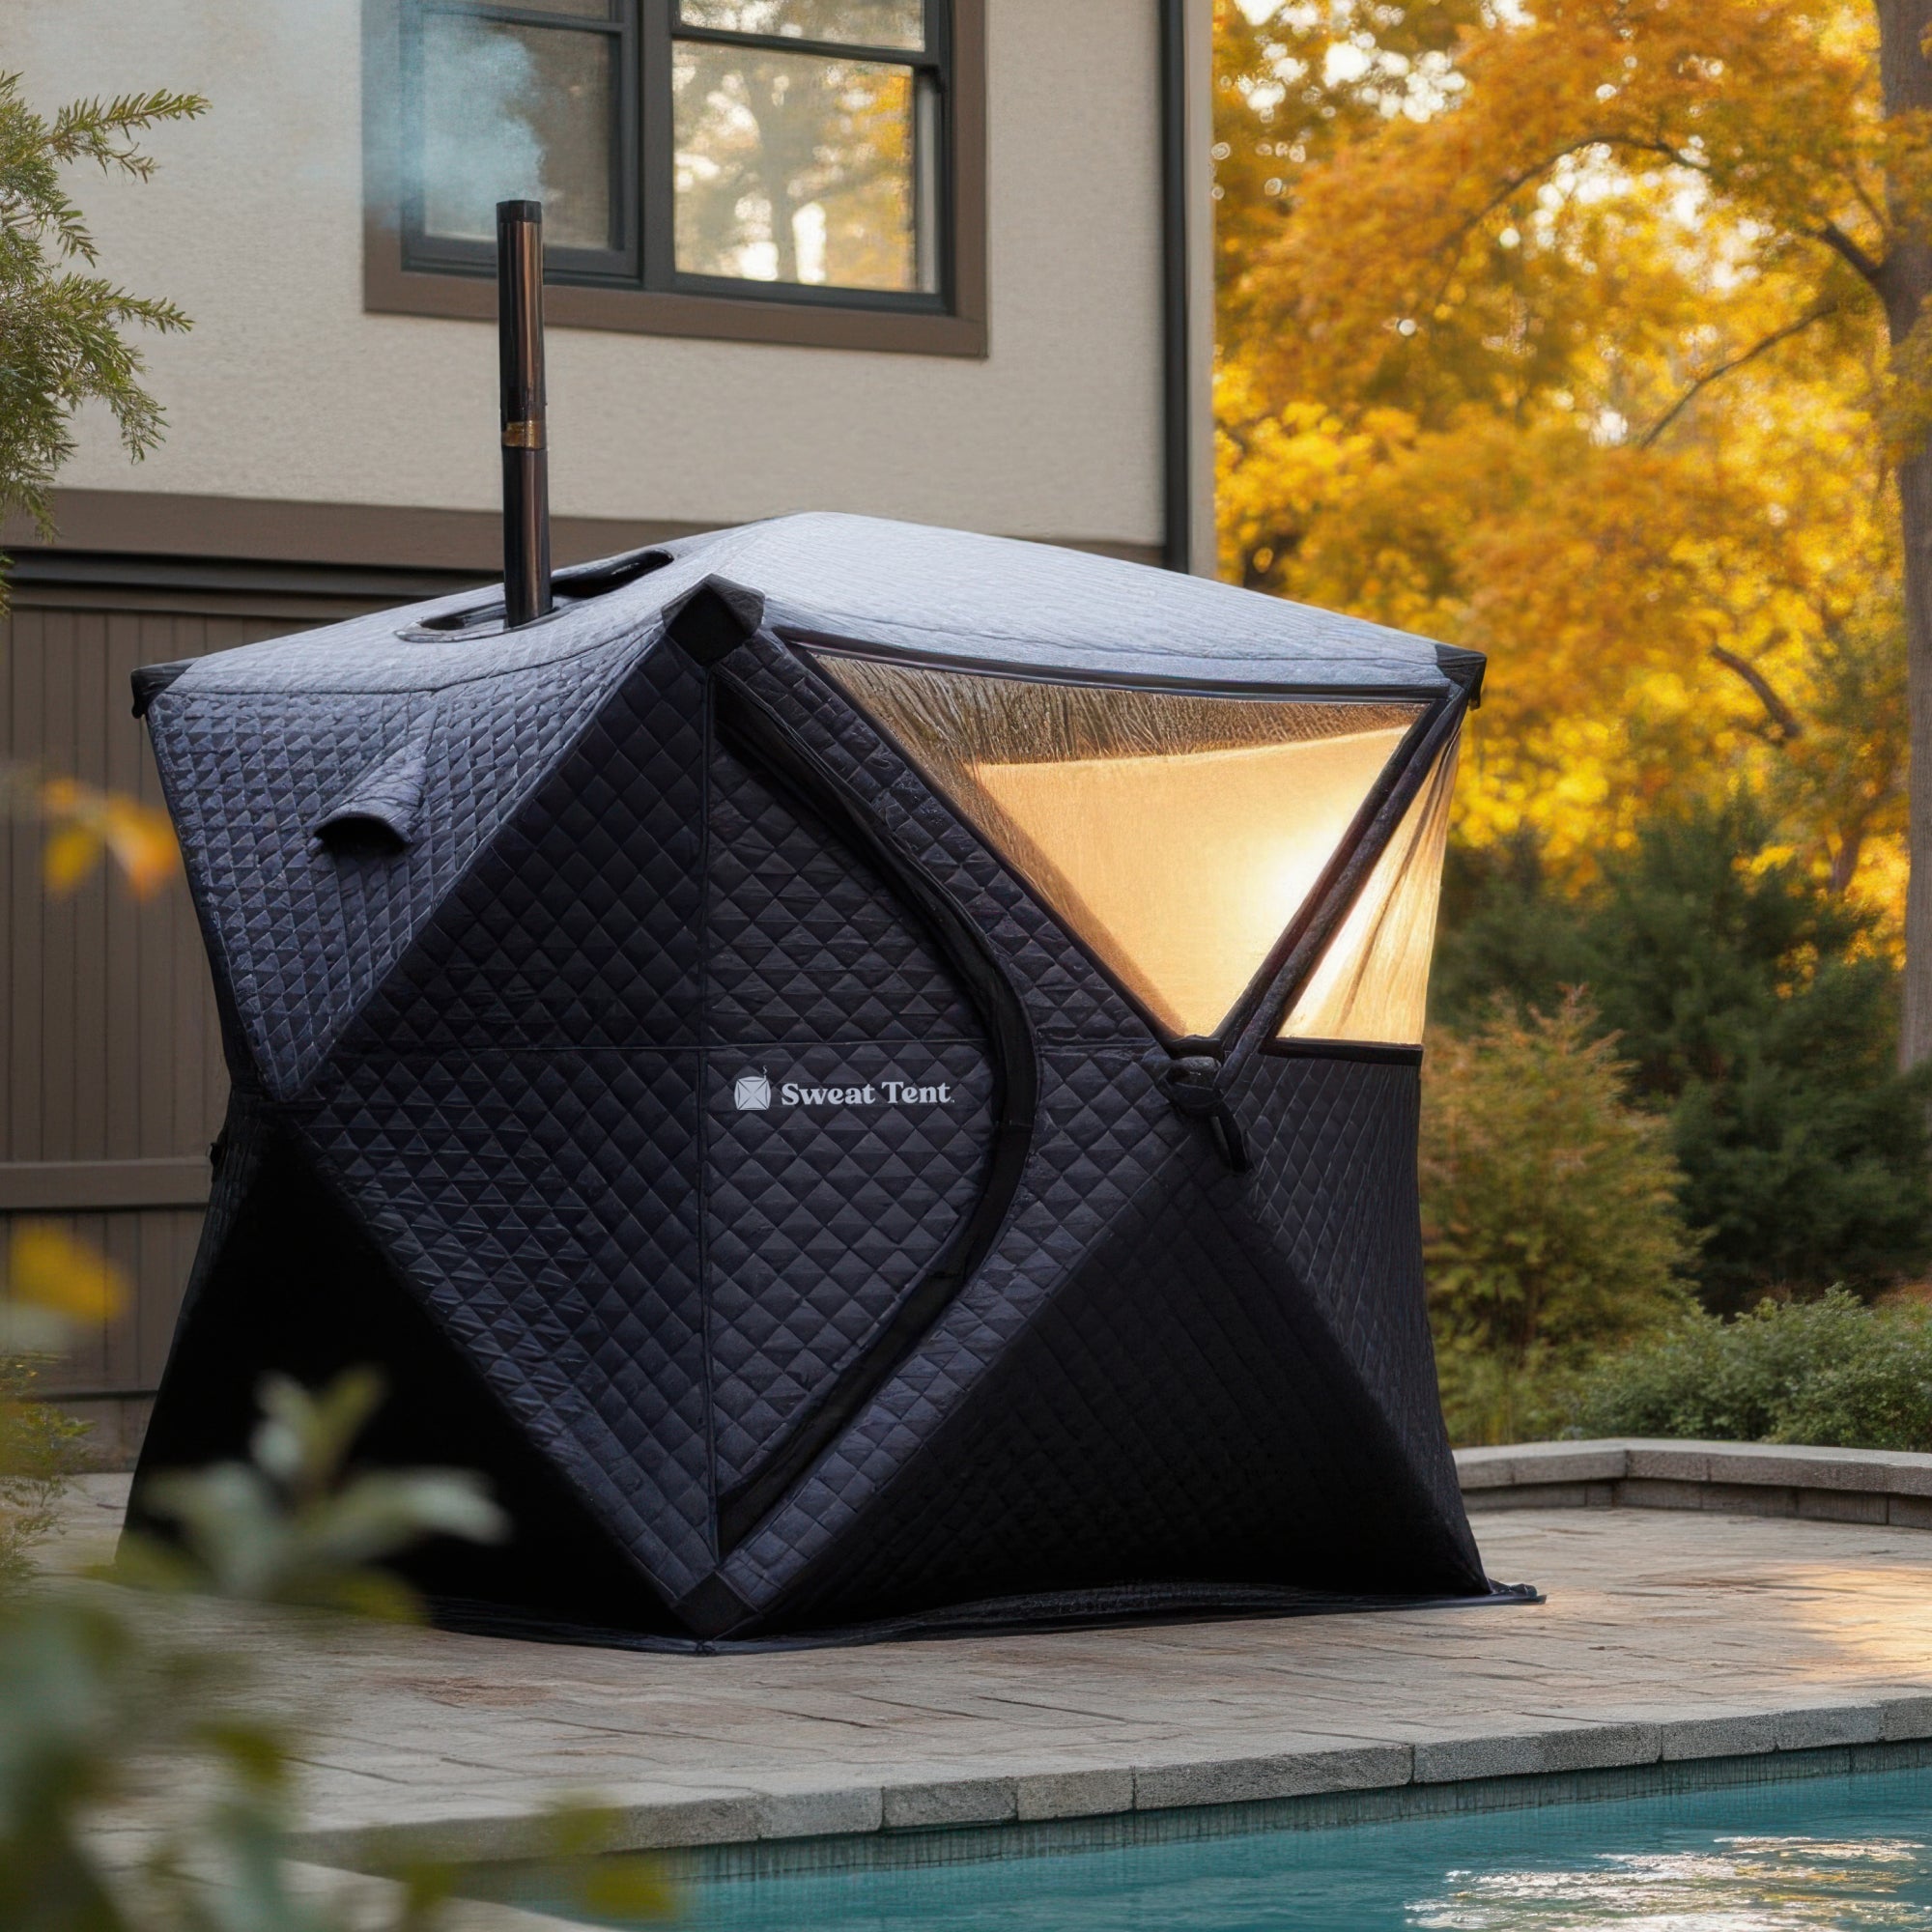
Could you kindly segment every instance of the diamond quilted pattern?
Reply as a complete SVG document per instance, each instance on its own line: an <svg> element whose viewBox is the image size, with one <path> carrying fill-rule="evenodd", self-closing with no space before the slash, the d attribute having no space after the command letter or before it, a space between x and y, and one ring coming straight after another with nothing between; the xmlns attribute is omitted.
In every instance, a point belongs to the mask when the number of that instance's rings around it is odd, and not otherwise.
<svg viewBox="0 0 1932 1932"><path fill-rule="evenodd" d="M1401 1393L1384 1405L1389 1423L1445 1508L1461 1495L1435 1401L1435 1363L1422 1293L1423 1266L1415 1152L1421 1094L1417 1065L1265 1055L1257 1059L1236 1102L1245 1122L1256 1172L1243 1197L1244 1221L1271 1245L1319 1308L1353 1368L1368 1383Z"/></svg>
<svg viewBox="0 0 1932 1932"><path fill-rule="evenodd" d="M1402 1246L1414 1222L1413 1069L1267 1058L1241 1097L1243 1120L1265 1144L1257 1174L1236 1179L1159 1095L1140 1055L1061 1050L1052 1055L1037 1150L1009 1230L958 1302L821 1465L725 1567L747 1601L768 1602L800 1577L841 1576L858 1548L883 1549L884 1490L914 1463L934 1468L935 1443L958 1430L975 1445L952 1480L988 1500L930 1506L949 1530L926 1538L924 1505L904 1525L928 1558L866 1558L869 1577L902 1604L943 1601L949 1588L988 1595L997 1523L972 1528L971 1508L1011 1512L1016 1492L1067 1511L1067 1483L1089 1492L1074 1517L1114 1524L1090 1549L1134 1550L1151 1534L1172 1563L1190 1549L1198 1521L1264 1504L1278 1517L1284 1545L1297 1505L1302 1542L1313 1551L1388 1504L1388 1485L1406 1486L1413 1499L1408 1538L1435 1537L1453 1570L1463 1517L1437 1412L1419 1291L1419 1256ZM1059 1421L1102 1401L1081 1355L1108 1350L1104 1378L1122 1408L1082 1449L1052 1436ZM1080 1570L1081 1534L1058 1514L1031 1517L1015 1547L1064 1550L1070 1579L1100 1581L1099 1569ZM1038 1380L1053 1389L1036 1422L999 1420ZM812 1598L809 1581L787 1614L844 1615L843 1598ZM1389 1409L1408 1409L1404 1460L1378 1452L1377 1436L1394 1447ZM1143 1283L1150 1329L1137 1334L1128 1320L1130 1280ZM1244 1444L1245 1474L1207 1476L1231 1444ZM1225 1552L1215 1576L1310 1581L1237 1568ZM1270 1428L1296 1435L1269 1461L1257 1447ZM1147 1454L1139 1488L1125 1473L1134 1435ZM992 1474L1006 1454L1026 1463L1004 1488ZM1171 1394L1142 1385L1150 1363L1174 1379ZM946 1538L979 1555L955 1573ZM1167 1307L1180 1310L1185 1335L1164 1330ZM1025 1370L1004 1359L1024 1335ZM1192 1465L1198 1488L1168 1480ZM1365 1158L1378 1145L1396 1157Z"/></svg>
<svg viewBox="0 0 1932 1932"><path fill-rule="evenodd" d="M341 1057L327 1096L306 1111L305 1133L373 1232L502 1398L575 1476L584 1493L642 1557L668 1596L680 1596L709 1568L711 1506L698 1240L696 1055L490 1052L436 1058Z"/></svg>
<svg viewBox="0 0 1932 1932"><path fill-rule="evenodd" d="M729 1041L978 1039L980 1025L952 974L870 869L720 748L712 752L707 861L707 1028L711 1037Z"/></svg>
<svg viewBox="0 0 1932 1932"><path fill-rule="evenodd" d="M748 1603L766 1602L862 1519L880 1489L941 1425L987 1365L1045 1305L1067 1271L1100 1241L1124 1206L1138 1198L1169 1160L1211 1160L1198 1132L1185 1126L1156 1091L1141 1053L1126 1050L1061 1047L1044 1056L1039 1124L1031 1160L1003 1237L930 1334L782 1507L731 1555L724 1573Z"/></svg>
<svg viewBox="0 0 1932 1932"><path fill-rule="evenodd" d="M1229 1175L1195 1135L1143 1162L1121 1197L1104 1201L1100 1239L1065 1264L1030 1323L1007 1329L995 1352L988 1322L973 1336L954 1323L901 1378L897 1417L885 1421L891 1390L856 1432L879 1445L872 1467L890 1477L861 1510L854 1538L821 1540L784 1601L787 1619L833 1622L1013 1591L1078 1588L1146 1578L1318 1584L1345 1573L1361 1588L1480 1590L1481 1572L1452 1486L1447 1496L1388 1419L1390 1406L1429 1408L1434 1381L1404 1382L1398 1362L1354 1363L1322 1304L1249 1217L1255 1183ZM1089 1144L1036 1199L1090 1194L1095 1155L1118 1170L1119 1157L1094 1130L1123 1095L1091 1083L1065 1113ZM1337 1222L1292 1229L1305 1259L1334 1279L1361 1267L1360 1298L1391 1295L1375 1250L1325 1248ZM1413 1186L1391 1195L1373 1173L1347 1177L1364 1216L1401 1219ZM1385 1081L1350 1113L1408 1115L1400 1087ZM1319 1117L1325 1097L1320 1078L1285 1105ZM770 1561L779 1540L765 1531L759 1554ZM920 1444L917 1457L898 1447L907 1428Z"/></svg>
<svg viewBox="0 0 1932 1932"><path fill-rule="evenodd" d="M203 921L219 950L214 968L264 1087L280 1097L295 1094L313 1076L335 1039L521 798L597 706L633 645L619 641L541 670L456 685L435 694L168 692L150 714L151 734ZM340 857L325 852L310 829L348 785L419 731L428 732L423 813L414 843L399 855Z"/></svg>
<svg viewBox="0 0 1932 1932"><path fill-rule="evenodd" d="M991 1128L991 1071L980 1047L898 1046L781 1050L757 1059L715 1053L708 1077L705 1221L718 1460L722 1489L749 1475L801 1406L871 1339L887 1313L936 1259L981 1189ZM768 1078L771 1106L749 1110L736 1103L737 1079L753 1069ZM786 1087L872 1094L857 1104L798 1104L785 1099ZM894 1098L908 1087L931 1098Z"/></svg>
<svg viewBox="0 0 1932 1932"><path fill-rule="evenodd" d="M388 1051L412 1052L496 1043L572 1048L696 1044L699 996L704 707L701 677L679 652L660 647L647 655L454 890L390 980L371 999L361 1035L384 1039Z"/></svg>

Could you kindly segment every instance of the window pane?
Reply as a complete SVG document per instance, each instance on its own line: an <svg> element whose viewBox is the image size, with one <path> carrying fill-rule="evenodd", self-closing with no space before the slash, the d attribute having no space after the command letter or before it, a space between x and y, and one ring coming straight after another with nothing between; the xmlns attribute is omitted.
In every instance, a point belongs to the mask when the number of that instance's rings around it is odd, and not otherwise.
<svg viewBox="0 0 1932 1932"><path fill-rule="evenodd" d="M609 34L507 25L433 13L423 18L422 188L424 228L429 234L454 239L495 241L495 204L510 197L543 201L547 244L603 249L620 245L611 195L611 147L615 137L613 42Z"/></svg>
<svg viewBox="0 0 1932 1932"><path fill-rule="evenodd" d="M1457 762L1456 744L1443 753L1301 994L1282 1030L1282 1037L1419 1044L1423 1037L1429 977Z"/></svg>
<svg viewBox="0 0 1932 1932"><path fill-rule="evenodd" d="M826 657L823 667L894 735L940 788L1173 1035L1209 1035L1224 1021L1305 900L1374 784L1421 711L1420 705L1249 699L1043 684Z"/></svg>
<svg viewBox="0 0 1932 1932"><path fill-rule="evenodd" d="M751 50L721 44L679 43L673 58L676 156L676 266L682 272L863 289L915 292L921 284L916 232L912 71L906 67Z"/></svg>
<svg viewBox="0 0 1932 1932"><path fill-rule="evenodd" d="M923 49L924 45L923 0L680 0L679 24L720 30L798 37L869 46Z"/></svg>
<svg viewBox="0 0 1932 1932"><path fill-rule="evenodd" d="M504 0L517 11L553 14L598 20L609 20L611 16L611 0Z"/></svg>

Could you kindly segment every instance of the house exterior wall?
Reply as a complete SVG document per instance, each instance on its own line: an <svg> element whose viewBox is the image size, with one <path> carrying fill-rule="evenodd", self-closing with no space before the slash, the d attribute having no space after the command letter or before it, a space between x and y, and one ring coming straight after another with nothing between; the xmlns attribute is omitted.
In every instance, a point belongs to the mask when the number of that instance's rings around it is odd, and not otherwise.
<svg viewBox="0 0 1932 1932"><path fill-rule="evenodd" d="M721 342L553 328L550 351L553 499L559 514L708 526L814 506L1154 553L1161 544L1162 219L1157 125L1159 37L1154 0L987 0L989 352L984 359ZM7 53L36 102L164 84L205 91L213 112L154 136L161 171L147 185L87 180L83 193L111 272L138 290L167 293L196 319L192 334L149 345L155 386L170 414L166 446L131 470L102 421L92 421L64 483L83 489L494 510L497 487L494 329L477 322L363 311L361 0L10 0Z"/></svg>

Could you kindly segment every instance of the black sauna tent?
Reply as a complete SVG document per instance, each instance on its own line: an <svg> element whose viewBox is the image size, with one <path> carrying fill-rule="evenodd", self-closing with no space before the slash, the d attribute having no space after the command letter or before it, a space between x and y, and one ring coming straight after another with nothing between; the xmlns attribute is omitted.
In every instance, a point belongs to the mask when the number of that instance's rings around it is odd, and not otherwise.
<svg viewBox="0 0 1932 1932"><path fill-rule="evenodd" d="M1415 1170L1420 1024L1459 727L1482 671L1477 656L1212 582L1029 544L843 516L801 515L558 574L555 613L513 632L473 593L136 675L213 964L234 1089L208 1221L140 1472L240 1453L265 1369L315 1381L353 1362L380 1363L393 1395L363 1444L367 1458L482 1468L516 1521L503 1547L429 1546L412 1568L448 1621L624 1641L702 1641L1488 1594L1437 1406L1422 1288Z"/></svg>

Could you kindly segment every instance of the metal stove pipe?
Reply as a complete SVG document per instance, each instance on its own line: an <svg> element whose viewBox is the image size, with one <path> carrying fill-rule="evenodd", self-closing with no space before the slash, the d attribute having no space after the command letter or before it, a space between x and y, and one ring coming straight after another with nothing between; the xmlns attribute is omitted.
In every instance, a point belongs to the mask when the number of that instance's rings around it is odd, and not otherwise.
<svg viewBox="0 0 1932 1932"><path fill-rule="evenodd" d="M548 613L553 607L544 362L542 242L542 206L536 201L511 200L497 205L499 361L505 601L506 624L514 628Z"/></svg>

